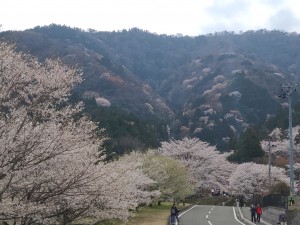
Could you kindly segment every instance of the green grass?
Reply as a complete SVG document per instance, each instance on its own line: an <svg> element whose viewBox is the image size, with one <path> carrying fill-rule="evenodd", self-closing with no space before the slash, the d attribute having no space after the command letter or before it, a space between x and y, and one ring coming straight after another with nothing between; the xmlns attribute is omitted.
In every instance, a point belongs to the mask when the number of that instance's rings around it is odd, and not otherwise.
<svg viewBox="0 0 300 225"><path fill-rule="evenodd" d="M122 222L120 221L115 220L117 221L102 221L95 224L98 225L118 225L122 224Z"/></svg>
<svg viewBox="0 0 300 225"><path fill-rule="evenodd" d="M291 210L295 210L300 211L300 196L295 196L295 204L292 206L288 206L288 209Z"/></svg>
<svg viewBox="0 0 300 225"><path fill-rule="evenodd" d="M166 225L168 217L170 213L170 210L172 203L165 203L165 202L160 205L148 206L140 208L134 217L130 218L128 222L127 223L119 221L102 221L96 224L99 225ZM178 209L183 208L181 204Z"/></svg>

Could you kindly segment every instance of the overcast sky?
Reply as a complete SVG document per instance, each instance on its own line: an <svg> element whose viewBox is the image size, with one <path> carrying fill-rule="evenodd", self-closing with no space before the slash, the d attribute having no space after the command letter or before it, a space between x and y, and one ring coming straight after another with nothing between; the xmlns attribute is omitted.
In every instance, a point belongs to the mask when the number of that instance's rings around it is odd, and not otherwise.
<svg viewBox="0 0 300 225"><path fill-rule="evenodd" d="M180 33L184 35L195 36L202 34L218 32L226 30L235 32L251 30L264 29L272 30L275 29L300 33L300 0L3 0L0 5L0 23L2 26L1 30L22 30L39 26L48 25L52 23L81 28L85 30L89 28L99 31L114 31L135 27L155 33L162 34L176 34Z"/></svg>

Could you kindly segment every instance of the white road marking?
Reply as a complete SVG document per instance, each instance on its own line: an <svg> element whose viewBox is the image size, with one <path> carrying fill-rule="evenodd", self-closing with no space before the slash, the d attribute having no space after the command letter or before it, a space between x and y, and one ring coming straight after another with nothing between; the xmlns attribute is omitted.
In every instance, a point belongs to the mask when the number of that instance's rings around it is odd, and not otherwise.
<svg viewBox="0 0 300 225"><path fill-rule="evenodd" d="M233 211L235 220L239 222L240 224L245 225L245 224L241 222L241 221L237 219L236 213L234 209L234 208L233 206Z"/></svg>
<svg viewBox="0 0 300 225"><path fill-rule="evenodd" d="M239 222L240 224L245 225L247 225L243 223L239 220L238 219L236 215L236 213L234 209L234 208L233 206L233 211L235 220ZM179 218L184 214L196 207L198 205L194 205L194 206L187 210L182 213L178 216ZM213 225L209 220L208 223L209 225ZM210 216L206 215L206 219L207 218ZM215 208L213 207L211 210L212 210ZM211 212L210 210L209 215Z"/></svg>
<svg viewBox="0 0 300 225"><path fill-rule="evenodd" d="M180 219L181 216L191 210L198 205L195 205L189 209L185 211L178 215L180 216L178 216Z"/></svg>
<svg viewBox="0 0 300 225"><path fill-rule="evenodd" d="M208 219L208 217L210 216L206 215L206 219Z"/></svg>

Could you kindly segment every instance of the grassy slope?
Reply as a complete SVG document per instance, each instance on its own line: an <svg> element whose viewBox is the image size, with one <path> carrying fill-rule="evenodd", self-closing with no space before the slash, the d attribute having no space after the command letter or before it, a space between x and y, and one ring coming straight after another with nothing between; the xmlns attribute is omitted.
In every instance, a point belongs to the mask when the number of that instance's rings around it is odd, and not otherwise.
<svg viewBox="0 0 300 225"><path fill-rule="evenodd" d="M134 217L130 218L128 222L126 223L118 221L109 221L105 222L97 223L97 225L166 225L168 216L169 216L171 205L171 203L162 203L161 207L157 205L140 208L139 210Z"/></svg>
<svg viewBox="0 0 300 225"><path fill-rule="evenodd" d="M170 213L170 209L171 205L170 203L164 203L160 206L156 205L155 206L142 208L136 215L135 217L131 218L129 222L126 225L166 225L166 222L168 217ZM120 225L125 225L125 224L126 223L122 224Z"/></svg>
<svg viewBox="0 0 300 225"><path fill-rule="evenodd" d="M291 210L296 210L300 211L300 196L295 196L295 204L293 206L289 206L288 209Z"/></svg>

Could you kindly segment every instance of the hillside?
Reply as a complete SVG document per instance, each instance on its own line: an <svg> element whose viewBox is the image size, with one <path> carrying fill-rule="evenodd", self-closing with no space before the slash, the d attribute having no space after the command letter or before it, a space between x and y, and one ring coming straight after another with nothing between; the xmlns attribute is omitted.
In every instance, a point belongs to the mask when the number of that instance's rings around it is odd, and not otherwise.
<svg viewBox="0 0 300 225"><path fill-rule="evenodd" d="M112 137L118 140L111 144L115 150L123 145L121 152L138 147L142 148L157 146L159 142L170 138L197 137L212 144L216 144L220 150L230 150L230 140L237 138L241 132L249 125L260 126L265 123L267 119L277 114L285 101L279 98L281 84L294 83L299 83L300 65L300 34L262 30L239 33L225 32L194 37L181 37L153 34L136 28L114 32L83 31L79 29L56 25L52 25L44 27L36 27L32 29L23 31L9 31L0 33L0 37L4 40L16 43L17 49L34 55L42 61L46 58L59 58L65 63L82 69L84 79L83 83L74 90L74 99L83 99L87 104L87 112L97 121L101 121L101 125L107 129ZM298 98L297 92L293 97Z"/></svg>

